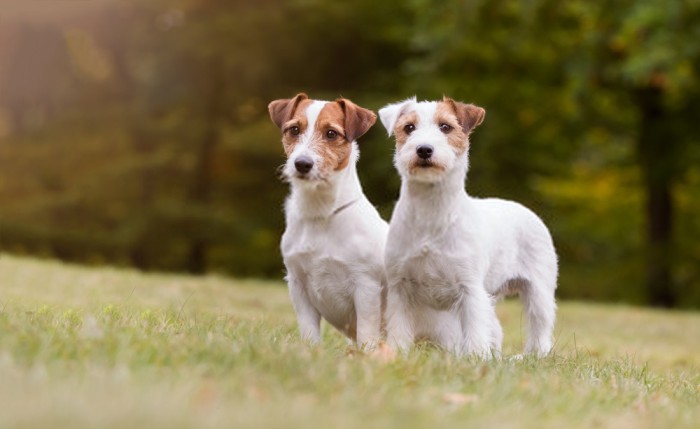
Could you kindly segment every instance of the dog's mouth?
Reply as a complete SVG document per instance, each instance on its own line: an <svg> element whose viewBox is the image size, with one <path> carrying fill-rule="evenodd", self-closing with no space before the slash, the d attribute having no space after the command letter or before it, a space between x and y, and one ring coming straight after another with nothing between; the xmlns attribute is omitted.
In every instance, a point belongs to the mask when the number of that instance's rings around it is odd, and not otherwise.
<svg viewBox="0 0 700 429"><path fill-rule="evenodd" d="M314 186L317 184L322 183L328 181L325 177L317 173L301 173L297 171L290 174L285 174L284 177L287 182L295 182L306 185L310 186Z"/></svg>
<svg viewBox="0 0 700 429"><path fill-rule="evenodd" d="M296 172L293 174L293 178L298 180L311 182L324 180L322 176L318 174L306 173L302 173Z"/></svg>
<svg viewBox="0 0 700 429"><path fill-rule="evenodd" d="M445 169L443 165L436 163L430 159L416 159L409 165L409 172L413 173L423 171L429 171L433 170L444 171Z"/></svg>

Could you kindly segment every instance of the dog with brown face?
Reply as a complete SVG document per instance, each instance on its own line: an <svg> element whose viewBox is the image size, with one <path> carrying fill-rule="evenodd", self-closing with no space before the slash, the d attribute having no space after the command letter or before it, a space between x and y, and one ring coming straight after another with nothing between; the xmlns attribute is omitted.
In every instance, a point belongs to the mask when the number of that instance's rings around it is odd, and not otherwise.
<svg viewBox="0 0 700 429"><path fill-rule="evenodd" d="M464 188L469 162L470 133L485 119L484 108L446 98L440 101L417 102L415 98L386 106L379 111L380 119L390 135L396 135L395 166L402 178L400 196L391 219L385 257L388 286L387 311L387 341L396 348L407 349L416 339L426 338L456 354L489 357L500 354L503 333L494 308L495 300L507 295L518 294L524 304L528 330L525 352L543 356L551 350L556 308L554 294L557 284L557 258L551 236L545 225L532 211L517 203L496 198L482 199L470 197Z"/></svg>
<svg viewBox="0 0 700 429"><path fill-rule="evenodd" d="M306 94L301 93L290 99L282 99L271 102L268 107L271 119L281 129L283 146L287 159L282 171L291 191L285 205L286 228L282 238L281 249L287 273L286 278L292 303L296 312L301 337L312 342L320 342L320 323L321 317L362 347L371 348L380 340L382 298L386 283L383 260L388 226L364 194L356 170L359 152L356 140L366 133L376 121L376 114L343 98L332 101L311 100Z"/></svg>

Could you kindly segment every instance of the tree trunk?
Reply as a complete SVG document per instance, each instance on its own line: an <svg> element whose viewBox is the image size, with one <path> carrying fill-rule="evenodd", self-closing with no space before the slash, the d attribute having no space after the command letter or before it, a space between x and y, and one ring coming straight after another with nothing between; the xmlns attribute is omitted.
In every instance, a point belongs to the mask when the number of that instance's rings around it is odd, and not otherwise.
<svg viewBox="0 0 700 429"><path fill-rule="evenodd" d="M673 251L673 203L672 186L676 164L675 160L677 143L671 127L667 126L668 121L664 109L661 90L656 88L645 88L637 92L637 100L641 113L640 133L637 148L646 200L645 205L647 226L646 235L646 285L648 301L652 306L672 307L677 304L677 297L673 285L672 273Z"/></svg>

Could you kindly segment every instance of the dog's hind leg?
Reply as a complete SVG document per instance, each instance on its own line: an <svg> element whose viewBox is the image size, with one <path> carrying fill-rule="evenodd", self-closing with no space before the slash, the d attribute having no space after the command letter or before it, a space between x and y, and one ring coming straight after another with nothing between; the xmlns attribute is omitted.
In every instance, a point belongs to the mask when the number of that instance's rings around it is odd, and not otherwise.
<svg viewBox="0 0 700 429"><path fill-rule="evenodd" d="M491 336L490 334L492 352L495 358L500 358L501 356L502 346L504 334L500 323L497 317L493 317L491 324Z"/></svg>
<svg viewBox="0 0 700 429"><path fill-rule="evenodd" d="M523 282L520 292L520 296L526 316L528 332L525 350L525 354L535 354L540 357L546 356L550 352L553 345L553 339L552 334L556 316L556 305L554 295L554 290L557 285L551 285L551 282L539 281L535 280L531 281Z"/></svg>

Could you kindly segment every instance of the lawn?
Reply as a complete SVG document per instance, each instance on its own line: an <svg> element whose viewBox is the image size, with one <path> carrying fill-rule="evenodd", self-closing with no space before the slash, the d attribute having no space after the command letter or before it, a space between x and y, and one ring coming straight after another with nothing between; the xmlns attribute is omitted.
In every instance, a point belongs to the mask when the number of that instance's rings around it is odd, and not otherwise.
<svg viewBox="0 0 700 429"><path fill-rule="evenodd" d="M505 360L483 362L457 358L425 345L405 356L392 357L388 352L364 353L348 345L338 334L326 326L323 344L312 348L297 337L293 311L282 282L153 274L109 268L87 268L0 254L0 428L198 428L223 427L386 428L390 427L607 428L697 427L700 417L700 313L651 310L631 307L570 302L560 302L555 355L541 360L506 358L520 351L523 342L522 315L517 300L499 304L499 313L506 332Z"/></svg>

